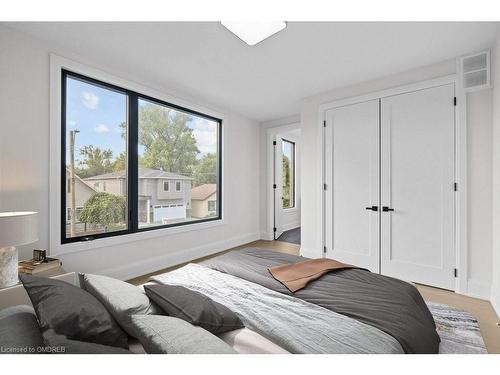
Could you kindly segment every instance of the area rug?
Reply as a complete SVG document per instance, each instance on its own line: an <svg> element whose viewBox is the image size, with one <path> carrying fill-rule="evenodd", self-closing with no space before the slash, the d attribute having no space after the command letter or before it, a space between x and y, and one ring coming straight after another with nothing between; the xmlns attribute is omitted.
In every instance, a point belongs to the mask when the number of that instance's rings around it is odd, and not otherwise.
<svg viewBox="0 0 500 375"><path fill-rule="evenodd" d="M454 308L450 306L431 302L427 302L427 305L434 318L436 325L436 329L441 339L439 354L486 354L487 352L480 330L477 320L468 312Z"/></svg>
<svg viewBox="0 0 500 375"><path fill-rule="evenodd" d="M281 241L295 244L300 245L301 243L301 232L300 227L283 232L276 240Z"/></svg>

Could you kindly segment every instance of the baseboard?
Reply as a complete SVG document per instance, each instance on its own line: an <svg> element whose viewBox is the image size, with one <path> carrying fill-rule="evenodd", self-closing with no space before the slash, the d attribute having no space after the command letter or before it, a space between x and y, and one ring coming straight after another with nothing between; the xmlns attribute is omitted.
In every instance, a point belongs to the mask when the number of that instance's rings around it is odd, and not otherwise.
<svg viewBox="0 0 500 375"><path fill-rule="evenodd" d="M490 301L498 317L500 318L500 288L495 288L495 286L492 286L491 288L491 292Z"/></svg>
<svg viewBox="0 0 500 375"><path fill-rule="evenodd" d="M467 283L467 293L464 294L471 297L482 299L485 300L489 300L491 295L491 288L489 284L484 282L472 279L469 279Z"/></svg>
<svg viewBox="0 0 500 375"><path fill-rule="evenodd" d="M156 257L146 259L139 261L135 261L131 264L126 264L106 269L98 270L100 274L123 280L127 280L166 268L214 254L241 245L258 240L260 237L260 233L253 233L235 237L221 241L209 243L204 245L186 249Z"/></svg>
<svg viewBox="0 0 500 375"><path fill-rule="evenodd" d="M322 251L314 248L306 248L301 246L300 251L300 255L304 257L311 258L320 258L323 256Z"/></svg>
<svg viewBox="0 0 500 375"><path fill-rule="evenodd" d="M261 240L271 241L274 240L273 235L272 233L266 232L261 232L260 237Z"/></svg>
<svg viewBox="0 0 500 375"><path fill-rule="evenodd" d="M294 222L282 226L282 228L279 228L283 230L283 232L286 231L298 228L300 227L300 222Z"/></svg>

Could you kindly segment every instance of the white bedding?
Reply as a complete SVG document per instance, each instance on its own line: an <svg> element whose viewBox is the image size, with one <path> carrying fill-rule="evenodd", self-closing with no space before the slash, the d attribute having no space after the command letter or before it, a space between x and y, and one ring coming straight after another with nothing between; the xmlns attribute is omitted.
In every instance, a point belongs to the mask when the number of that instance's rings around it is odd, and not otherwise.
<svg viewBox="0 0 500 375"><path fill-rule="evenodd" d="M218 337L224 341L236 351L241 354L289 354L289 352L257 333L247 328L242 328L218 335Z"/></svg>

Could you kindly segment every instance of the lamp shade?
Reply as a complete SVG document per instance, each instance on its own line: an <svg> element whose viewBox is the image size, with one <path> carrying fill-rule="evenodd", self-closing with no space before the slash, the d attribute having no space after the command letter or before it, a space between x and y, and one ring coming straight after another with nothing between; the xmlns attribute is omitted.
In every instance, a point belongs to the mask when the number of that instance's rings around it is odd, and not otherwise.
<svg viewBox="0 0 500 375"><path fill-rule="evenodd" d="M18 246L34 242L38 240L38 227L37 212L0 212L0 248L10 246Z"/></svg>

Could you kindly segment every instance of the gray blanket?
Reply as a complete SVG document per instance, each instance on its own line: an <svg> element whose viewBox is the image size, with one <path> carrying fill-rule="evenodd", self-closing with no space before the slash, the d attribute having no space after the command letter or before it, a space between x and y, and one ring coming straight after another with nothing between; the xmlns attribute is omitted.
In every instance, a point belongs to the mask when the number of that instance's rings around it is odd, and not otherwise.
<svg viewBox="0 0 500 375"><path fill-rule="evenodd" d="M162 284L179 285L201 293L215 301L223 304L237 314L248 328L255 331L292 353L403 353L402 348L394 338L378 329L345 316L293 297L273 291L257 284L195 264L189 264L179 269L165 274L152 277L152 280Z"/></svg>
<svg viewBox="0 0 500 375"><path fill-rule="evenodd" d="M433 318L419 292L413 285L400 280L358 269L347 269L329 273L310 283L305 288L293 293L294 297L307 301L335 312L355 319L389 334L399 342L406 353L438 353L440 339L437 333ZM256 283L283 294L292 295L288 289L272 277L267 268L306 260L307 258L260 249L246 248L247 249L233 251L206 261L201 264L214 269Z"/></svg>

